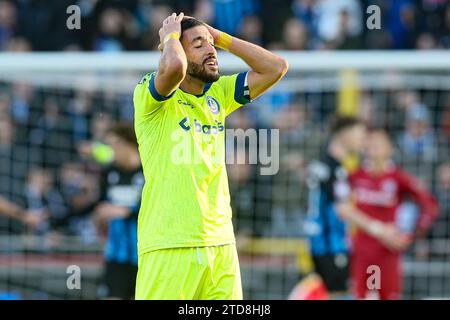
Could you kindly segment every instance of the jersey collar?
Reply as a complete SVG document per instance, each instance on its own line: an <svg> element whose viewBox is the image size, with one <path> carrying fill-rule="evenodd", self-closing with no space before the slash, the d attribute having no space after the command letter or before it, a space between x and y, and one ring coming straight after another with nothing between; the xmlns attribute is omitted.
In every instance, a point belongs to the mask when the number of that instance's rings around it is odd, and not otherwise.
<svg viewBox="0 0 450 320"><path fill-rule="evenodd" d="M204 87L203 92L199 95L189 93L185 91L180 88L180 90L187 94L193 95L194 96L198 98L202 97L209 89L211 87L212 83L206 83Z"/></svg>

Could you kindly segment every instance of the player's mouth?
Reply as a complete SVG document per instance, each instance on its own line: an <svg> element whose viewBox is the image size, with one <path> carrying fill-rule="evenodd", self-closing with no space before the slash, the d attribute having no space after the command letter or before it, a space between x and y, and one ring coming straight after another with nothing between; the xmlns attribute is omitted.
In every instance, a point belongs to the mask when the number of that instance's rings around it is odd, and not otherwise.
<svg viewBox="0 0 450 320"><path fill-rule="evenodd" d="M216 59L214 58L208 58L210 59L206 59L204 63L206 65L211 69L215 69L214 70L218 69L218 64Z"/></svg>

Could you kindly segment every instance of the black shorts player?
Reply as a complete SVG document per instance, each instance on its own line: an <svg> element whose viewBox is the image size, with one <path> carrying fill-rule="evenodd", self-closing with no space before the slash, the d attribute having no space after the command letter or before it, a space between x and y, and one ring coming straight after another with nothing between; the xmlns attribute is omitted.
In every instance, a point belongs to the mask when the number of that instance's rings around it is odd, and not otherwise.
<svg viewBox="0 0 450 320"><path fill-rule="evenodd" d="M124 208L129 211L126 216L109 219L108 224L108 235L105 250L105 264L104 279L102 289L99 293L100 297L111 297L125 299L129 299L134 297L136 277L137 273L137 218L139 211L141 200L141 192L144 181L142 170L140 167L130 171L124 171L124 169L113 166L105 170L103 182L104 193L103 201L111 210L115 210L113 206ZM100 204L100 208L95 211L102 210Z"/></svg>
<svg viewBox="0 0 450 320"><path fill-rule="evenodd" d="M331 137L323 160L312 163L309 168L308 186L309 190L309 202L307 230L309 237L311 252L315 265L316 272L320 275L330 293L338 295L346 293L348 289L349 269L349 242L346 222L341 218L343 214L348 214L346 206L350 204L351 188L348 179L348 173L343 164L349 157L358 153L362 148L365 137L365 124L353 117L340 117L333 120L330 132Z"/></svg>
<svg viewBox="0 0 450 320"><path fill-rule="evenodd" d="M346 223L340 219L335 209L335 204L342 199L347 199L350 193L350 187L347 178L347 170L334 158L329 154L321 161L314 162L310 165L308 181L309 191L309 206L307 230L309 237L311 253L315 266L315 270L322 278L328 290L332 292L343 291L348 290L349 264Z"/></svg>
<svg viewBox="0 0 450 320"><path fill-rule="evenodd" d="M101 185L101 195L98 203L94 205L94 218L101 225L106 226L108 234L105 249L105 269L102 284L99 289L99 298L133 299L135 294L135 288L138 258L137 249L137 219L140 208L142 188L145 182L139 155L133 126L129 124L117 124L107 133L106 142L111 146L114 153L114 159L111 165L102 172Z"/></svg>

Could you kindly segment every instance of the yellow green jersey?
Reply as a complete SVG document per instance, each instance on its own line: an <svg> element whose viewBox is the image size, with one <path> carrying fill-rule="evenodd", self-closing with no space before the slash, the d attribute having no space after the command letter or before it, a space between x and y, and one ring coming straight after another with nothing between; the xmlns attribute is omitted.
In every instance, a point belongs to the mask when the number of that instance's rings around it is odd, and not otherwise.
<svg viewBox="0 0 450 320"><path fill-rule="evenodd" d="M228 115L244 104L250 102L247 80L247 72L221 77L215 83L207 83L201 95L193 95L178 89L167 97L159 95L154 84L156 72L145 75L134 90L135 128L145 179L138 221L138 255L158 249L211 246L231 244L235 241L232 223L232 216L225 160L225 120Z"/></svg>

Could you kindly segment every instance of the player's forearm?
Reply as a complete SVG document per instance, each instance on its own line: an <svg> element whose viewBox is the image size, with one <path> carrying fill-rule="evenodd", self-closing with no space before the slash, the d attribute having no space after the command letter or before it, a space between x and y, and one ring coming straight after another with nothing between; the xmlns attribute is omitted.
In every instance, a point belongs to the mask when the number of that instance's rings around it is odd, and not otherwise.
<svg viewBox="0 0 450 320"><path fill-rule="evenodd" d="M184 78L186 74L187 68L187 59L185 53L181 44L179 40L175 39L171 39L164 44L164 48L160 60L158 70L158 75L167 75L171 77L176 82L181 82Z"/></svg>
<svg viewBox="0 0 450 320"><path fill-rule="evenodd" d="M262 74L272 75L276 82L288 71L288 62L283 58L259 46L235 37L234 36L228 50L233 54L241 58L251 67L253 71Z"/></svg>
<svg viewBox="0 0 450 320"><path fill-rule="evenodd" d="M420 208L421 213L416 226L416 233L421 234L425 234L426 232L432 225L437 218L438 217L439 209L438 203L430 191L428 190L414 177L405 173L401 176L402 178L402 189L406 190L407 194L411 195L416 203Z"/></svg>
<svg viewBox="0 0 450 320"><path fill-rule="evenodd" d="M355 225L366 233L371 235L377 237L382 230L382 223L376 220L369 217L365 214L357 209L354 205L345 203L346 204L339 204L337 207L337 211L340 217L345 220Z"/></svg>

